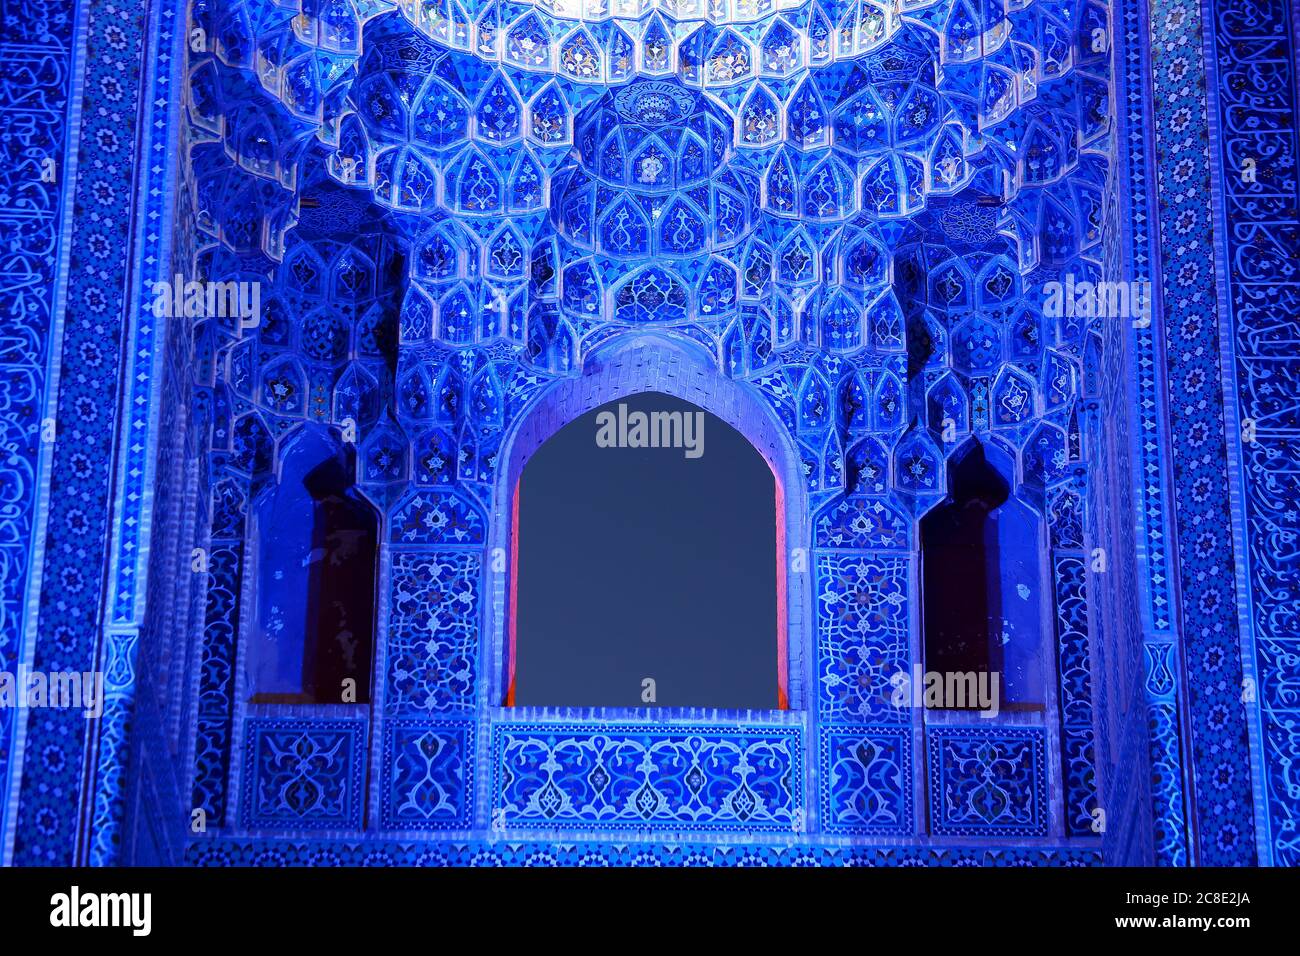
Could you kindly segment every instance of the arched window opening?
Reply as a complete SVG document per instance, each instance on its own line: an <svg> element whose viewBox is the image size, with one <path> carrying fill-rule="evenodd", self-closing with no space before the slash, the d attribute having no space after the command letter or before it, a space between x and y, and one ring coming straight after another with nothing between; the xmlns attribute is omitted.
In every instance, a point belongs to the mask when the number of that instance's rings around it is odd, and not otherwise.
<svg viewBox="0 0 1300 956"><path fill-rule="evenodd" d="M278 482L264 491L255 507L256 597L247 667L253 703L369 703L374 633L378 543L378 515L355 487L354 454L321 425L307 425L283 449Z"/></svg>
<svg viewBox="0 0 1300 956"><path fill-rule="evenodd" d="M783 524L780 486L767 462L744 436L721 419L683 400L649 391L607 403L562 427L528 459L516 488L511 628L512 664L507 705L773 709L786 705L779 657L784 651L784 586L778 543Z"/></svg>
<svg viewBox="0 0 1300 956"><path fill-rule="evenodd" d="M924 517L921 523L924 651L926 678L938 673L945 688L986 688L991 693L996 681L998 710L1037 710L1044 704L1040 638L1042 629L1041 521L1035 511L1012 495L1009 481L988 460L984 447L976 442L949 465L949 499ZM970 695L942 694L926 700L927 706L949 709L980 709L984 704ZM972 684L960 675L986 675Z"/></svg>

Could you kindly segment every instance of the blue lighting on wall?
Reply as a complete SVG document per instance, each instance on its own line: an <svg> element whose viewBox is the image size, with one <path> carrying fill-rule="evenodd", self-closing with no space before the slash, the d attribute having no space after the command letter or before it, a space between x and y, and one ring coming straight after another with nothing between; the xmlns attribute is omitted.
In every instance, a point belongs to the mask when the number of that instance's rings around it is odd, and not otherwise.
<svg viewBox="0 0 1300 956"><path fill-rule="evenodd" d="M5 14L0 121L7 264L0 266L0 403L6 448L0 481L0 673L101 672L105 712L0 706L0 861L16 864L573 864L1294 865L1300 862L1295 574L1300 210L1294 8L1284 0L462 0L145 0L116 7L80 0L73 5L17 4ZM693 706L516 700L516 493L528 459L566 425L609 403L652 393L717 417L771 468L776 490L777 585L756 612L776 628L776 698L769 709L732 709L728 694ZM952 672L1000 677L996 714L948 701L918 705L913 683Z"/></svg>

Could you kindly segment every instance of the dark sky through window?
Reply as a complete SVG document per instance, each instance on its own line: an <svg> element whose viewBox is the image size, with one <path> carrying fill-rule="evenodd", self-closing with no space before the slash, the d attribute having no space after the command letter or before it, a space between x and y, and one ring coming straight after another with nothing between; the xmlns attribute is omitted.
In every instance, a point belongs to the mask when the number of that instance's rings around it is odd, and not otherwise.
<svg viewBox="0 0 1300 956"><path fill-rule="evenodd" d="M643 393L603 405L561 428L527 463L520 483L516 636L517 646L515 704L561 706L692 706L734 708L777 707L776 505L774 475L756 449L730 425L686 402L658 393ZM703 419L701 455L690 447L625 447L641 441L638 415L658 412ZM644 679L655 681L655 703L642 702ZM683 443L699 437L685 429L671 433ZM626 446L600 447L600 424L607 425L603 438Z"/></svg>

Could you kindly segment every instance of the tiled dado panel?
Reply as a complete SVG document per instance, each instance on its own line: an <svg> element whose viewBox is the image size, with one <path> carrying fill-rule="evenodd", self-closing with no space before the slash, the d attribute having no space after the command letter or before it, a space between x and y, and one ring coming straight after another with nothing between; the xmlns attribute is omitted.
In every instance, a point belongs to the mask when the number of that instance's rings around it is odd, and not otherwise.
<svg viewBox="0 0 1300 956"><path fill-rule="evenodd" d="M1046 836L1048 831L1048 801L1045 770L1047 737L1041 728L1004 728L929 727L927 753L930 799L930 831L937 836Z"/></svg>
<svg viewBox="0 0 1300 956"><path fill-rule="evenodd" d="M467 830L471 825L473 803L475 726L471 721L390 718L385 722L382 756L383 789L380 795L380 829L429 832Z"/></svg>
<svg viewBox="0 0 1300 956"><path fill-rule="evenodd" d="M240 823L246 830L360 830L363 820L367 725L365 716L338 719L287 717L249 717L245 724Z"/></svg>
<svg viewBox="0 0 1300 956"><path fill-rule="evenodd" d="M852 834L905 836L914 833L915 817L912 794L913 764L913 734L907 727L837 726L821 728L819 758L822 783L820 789L821 831L830 834Z"/></svg>
<svg viewBox="0 0 1300 956"><path fill-rule="evenodd" d="M665 727L641 723L616 724L523 722L496 724L492 733L493 828L504 833L516 829L562 829L589 831L712 831L800 833L806 827L801 792L803 750L801 729L795 726Z"/></svg>

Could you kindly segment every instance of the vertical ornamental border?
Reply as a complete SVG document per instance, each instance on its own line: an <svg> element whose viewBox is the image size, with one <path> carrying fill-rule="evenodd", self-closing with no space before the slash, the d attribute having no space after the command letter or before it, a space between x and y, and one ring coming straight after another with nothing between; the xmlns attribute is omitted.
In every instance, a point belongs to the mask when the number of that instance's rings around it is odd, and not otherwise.
<svg viewBox="0 0 1300 956"><path fill-rule="evenodd" d="M1195 838L1192 861L1202 865L1251 865L1266 859L1257 853L1261 764L1252 747L1248 711L1243 701L1244 679L1254 677L1252 642L1237 610L1248 597L1243 571L1244 542L1238 521L1240 499L1235 462L1239 423L1224 396L1233 394L1231 371L1225 379L1223 357L1231 354L1234 318L1220 289L1226 262L1216 262L1215 248L1226 243L1223 226L1215 230L1215 177L1211 159L1211 91L1218 71L1206 55L1207 30L1224 7L1181 0L1155 0L1150 7L1155 149L1159 197L1169 446L1166 464L1173 477L1178 563L1180 658L1187 693L1189 776Z"/></svg>
<svg viewBox="0 0 1300 956"><path fill-rule="evenodd" d="M57 348L63 357L55 419L59 425L49 474L49 487L61 490L49 500L37 628L30 663L38 671L86 671L113 663L117 669L105 679L110 698L101 722L108 728L120 728L126 701L114 691L130 686L130 638L108 650L98 624L104 619L101 542L112 539L113 463L120 409L103 397L120 395L123 355L134 343L126 343L126 304L135 275L123 250L132 248L132 200L141 154L138 144L141 65L148 12L143 4L125 9L110 5L89 5L83 97L81 101L76 183L70 185L79 214L71 224L69 268L64 296L69 317ZM87 722L79 711L47 709L29 714L22 741L21 788L14 823L13 864L68 865L84 860L86 848L77 844L83 810L90 802L83 768L98 722Z"/></svg>
<svg viewBox="0 0 1300 956"><path fill-rule="evenodd" d="M0 106L0 128L7 147L2 191L9 200L0 210L0 222L7 236L16 236L19 255L10 258L0 282L9 311L0 353L0 414L7 456L0 469L7 492L5 517L0 526L0 565L4 584L0 591L0 670L13 672L34 658L50 491L49 476L55 449L47 425L57 422L57 400L72 229L73 196L77 178L88 10L86 5L73 2L64 7L49 6L29 11L7 23L0 47L0 68L8 79ZM15 834L27 713L4 707L0 712L0 863L9 864Z"/></svg>
<svg viewBox="0 0 1300 956"><path fill-rule="evenodd" d="M1297 8L1292 0L1208 0L1203 5L1216 242L1215 246L1221 365L1237 579L1243 684L1237 689L1251 746L1250 776L1240 768L1241 785L1251 785L1258 862L1265 865L1300 866L1300 800L1294 763L1300 744L1300 700L1295 691L1300 650L1296 501L1300 496L1300 329L1295 318L1300 312L1300 143L1300 93L1297 89Z"/></svg>
<svg viewBox="0 0 1300 956"><path fill-rule="evenodd" d="M1187 865L1189 851L1185 786L1183 713L1186 709L1186 688L1178 678L1177 590L1173 568L1175 545L1168 416L1169 395L1164 357L1167 345L1167 315L1160 285L1163 268L1158 180L1156 167L1153 92L1156 88L1150 13L1147 0L1119 0L1115 7L1122 24L1122 64L1115 74L1125 108L1118 111L1118 142L1131 144L1118 165L1121 208L1130 213L1122 217L1123 255L1127 278L1151 286L1152 322L1130 330L1126 346L1131 350L1128 394L1135 434L1129 446L1133 457L1138 575L1143 597L1140 607L1146 676L1148 754L1152 765L1150 811L1154 837L1154 861L1161 865Z"/></svg>

